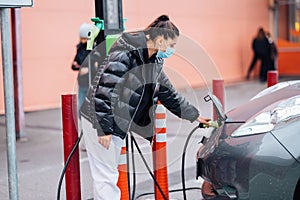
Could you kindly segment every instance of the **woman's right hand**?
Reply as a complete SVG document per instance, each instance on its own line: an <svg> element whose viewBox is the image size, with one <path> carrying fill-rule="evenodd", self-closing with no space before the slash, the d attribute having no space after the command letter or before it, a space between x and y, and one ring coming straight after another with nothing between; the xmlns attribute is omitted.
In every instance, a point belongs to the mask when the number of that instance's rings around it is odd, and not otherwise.
<svg viewBox="0 0 300 200"><path fill-rule="evenodd" d="M109 135L99 136L98 137L98 143L102 145L104 148L109 149L109 146L112 138L112 134Z"/></svg>
<svg viewBox="0 0 300 200"><path fill-rule="evenodd" d="M202 117L203 116L198 116L197 121L204 124L209 125L209 122L212 120L210 118Z"/></svg>

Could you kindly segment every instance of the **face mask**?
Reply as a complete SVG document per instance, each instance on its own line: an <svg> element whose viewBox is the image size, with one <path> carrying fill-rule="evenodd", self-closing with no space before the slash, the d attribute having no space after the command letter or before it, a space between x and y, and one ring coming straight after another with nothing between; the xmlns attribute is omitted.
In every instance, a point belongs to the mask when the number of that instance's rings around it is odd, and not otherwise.
<svg viewBox="0 0 300 200"><path fill-rule="evenodd" d="M168 58L172 55L174 55L172 54L176 51L174 50L176 49L169 47L168 46L165 52L163 52L160 50L158 50L157 55L157 57L162 58Z"/></svg>

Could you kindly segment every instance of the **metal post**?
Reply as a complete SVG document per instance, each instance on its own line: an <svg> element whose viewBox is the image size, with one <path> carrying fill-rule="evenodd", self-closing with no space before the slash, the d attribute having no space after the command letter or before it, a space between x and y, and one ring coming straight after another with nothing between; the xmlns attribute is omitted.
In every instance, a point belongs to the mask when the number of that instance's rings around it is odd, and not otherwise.
<svg viewBox="0 0 300 200"><path fill-rule="evenodd" d="M4 88L5 106L6 128L7 155L8 171L9 193L9 200L18 200L18 185L17 170L16 147L15 121L14 114L14 102L13 85L12 62L11 50L10 37L10 29L11 25L10 23L9 8L0 8L1 20L1 28L2 52L3 72Z"/></svg>
<svg viewBox="0 0 300 200"><path fill-rule="evenodd" d="M100 54L99 61L98 59L99 64L103 64L102 63L106 55L106 45L105 34L104 30L100 30L100 31L96 39L97 50ZM102 20L106 20L104 18L104 10L103 12L104 6L104 0L95 0L95 17L97 17ZM90 68L89 73L91 74L91 70ZM91 75L88 75L90 76L91 78Z"/></svg>
<svg viewBox="0 0 300 200"><path fill-rule="evenodd" d="M95 0L95 13L96 17L100 17L98 18L104 20L104 14L103 9L104 5L102 4L104 4L103 0ZM105 35L104 31L100 31L96 39L97 39L97 43L98 45L102 43L103 42L105 42ZM105 55L105 49L100 49L104 52L101 52L101 55ZM106 46L104 45L103 45L104 47Z"/></svg>
<svg viewBox="0 0 300 200"><path fill-rule="evenodd" d="M25 139L25 116L24 112L23 95L23 88L22 81L23 83L22 68L22 53L21 48L22 50L21 41L21 33L20 12L20 8L11 8L12 34L13 56L13 69L14 93L15 116L15 120L16 138L19 139Z"/></svg>

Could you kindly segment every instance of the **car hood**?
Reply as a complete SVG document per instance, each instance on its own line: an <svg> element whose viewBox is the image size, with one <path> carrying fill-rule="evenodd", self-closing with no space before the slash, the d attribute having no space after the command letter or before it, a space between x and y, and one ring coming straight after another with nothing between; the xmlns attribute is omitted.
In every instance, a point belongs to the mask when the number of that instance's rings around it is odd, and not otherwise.
<svg viewBox="0 0 300 200"><path fill-rule="evenodd" d="M271 91L269 92L262 92L261 95L257 96L253 98L248 102L237 107L226 113L227 119L228 117L227 121L235 121L244 122L262 110L266 107L279 101L281 101L297 95L300 95L300 81L291 81L287 82L283 82L284 86L283 87L279 87L275 84L276 89L272 91L271 88L269 88L263 91Z"/></svg>

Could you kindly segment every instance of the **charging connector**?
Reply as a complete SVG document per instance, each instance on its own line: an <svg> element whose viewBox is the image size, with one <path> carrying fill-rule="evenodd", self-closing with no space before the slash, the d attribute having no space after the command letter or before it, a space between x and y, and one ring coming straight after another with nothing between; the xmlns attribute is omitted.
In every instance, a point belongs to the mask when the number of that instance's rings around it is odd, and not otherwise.
<svg viewBox="0 0 300 200"><path fill-rule="evenodd" d="M208 125L203 123L200 123L199 126L201 128L207 128L211 127L215 128L219 128L219 126L218 121L209 121L209 124Z"/></svg>

